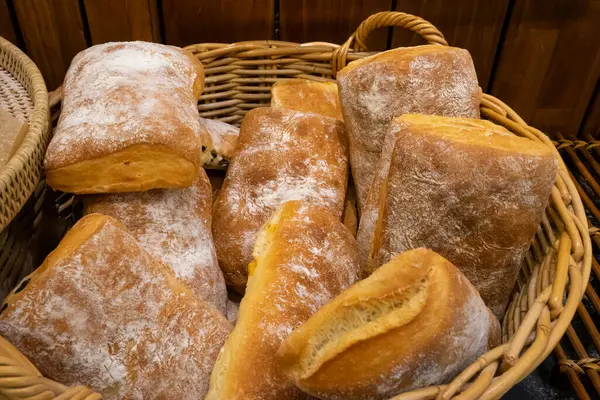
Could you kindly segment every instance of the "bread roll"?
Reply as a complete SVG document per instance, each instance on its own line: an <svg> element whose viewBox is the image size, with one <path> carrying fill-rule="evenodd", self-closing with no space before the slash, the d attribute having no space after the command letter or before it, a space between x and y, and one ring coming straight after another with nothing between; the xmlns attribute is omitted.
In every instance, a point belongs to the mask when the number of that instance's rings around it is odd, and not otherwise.
<svg viewBox="0 0 600 400"><path fill-rule="evenodd" d="M239 128L222 121L212 119L200 118L201 123L203 127L209 135L211 139L210 151L206 154L211 154L204 164L204 168L215 169L225 169L228 165L230 160L237 145L239 134Z"/></svg>
<svg viewBox="0 0 600 400"><path fill-rule="evenodd" d="M355 240L339 220L327 209L298 201L289 201L277 210L259 233L254 250L254 259L250 268L250 277L246 294L241 303L235 328L220 354L212 374L209 392L205 400L231 400L236 399L253 400L292 400L305 398L281 372L275 363L274 354L285 337L327 302L353 283L358 275L358 255Z"/></svg>
<svg viewBox="0 0 600 400"><path fill-rule="evenodd" d="M247 113L242 123L238 148L228 169L224 184L215 202L213 232L219 263L224 273L226 282L235 291L243 293L247 279L247 264L251 261L255 238L260 228L280 205L289 200L305 200L310 203L327 207L337 218L341 218L343 209L348 176L347 145L342 123L331 118L314 114L260 107Z"/></svg>
<svg viewBox="0 0 600 400"><path fill-rule="evenodd" d="M43 375L68 386L86 385L101 393L104 399L201 399L207 392L209 375L218 353L231 329L229 322L211 305L198 299L161 264L145 252L121 223L110 217L92 213L83 218L69 231L55 251L50 254L40 268L25 279L7 299L0 318L0 332L37 366Z"/></svg>
<svg viewBox="0 0 600 400"><path fill-rule="evenodd" d="M551 149L540 143L512 135L505 129L488 121L481 120L420 115L405 115L393 120L361 220L358 237L362 263L366 269L366 275L387 262L397 253L416 247L429 247L448 259L461 270L478 290L485 302L498 317L502 315L515 281L522 260L539 225L555 179L557 162Z"/></svg>
<svg viewBox="0 0 600 400"><path fill-rule="evenodd" d="M202 168L199 176L191 187L184 189L157 189L146 192L87 196L84 200L84 213L99 213L111 216L122 222L146 251L169 267L174 276L190 287L193 293L202 299L211 303L225 315L227 295L224 279L218 265L211 232L212 208L212 189L206 174Z"/></svg>
<svg viewBox="0 0 600 400"><path fill-rule="evenodd" d="M5 165L16 152L23 140L28 130L28 124L21 121L14 117L7 111L0 109L0 167Z"/></svg>
<svg viewBox="0 0 600 400"><path fill-rule="evenodd" d="M299 388L321 399L335 400L386 399L399 393L425 386L439 384L451 379L487 350L499 344L500 328L498 321L486 306L475 289L455 266L431 250L415 249L397 255L368 278L355 284L326 305L285 339L277 353L278 365Z"/></svg>
<svg viewBox="0 0 600 400"><path fill-rule="evenodd" d="M61 115L46 154L45 165L48 184L59 191L78 193L132 192L158 188L180 188L190 186L196 178L202 161L202 146L211 139L202 133L196 104L203 88L204 73L200 61L178 48L154 43L127 42L96 45L81 52L74 58L65 78L63 87L64 93Z"/></svg>
<svg viewBox="0 0 600 400"><path fill-rule="evenodd" d="M272 87L271 107L277 109L281 108L305 112L311 112L328 116L343 121L339 99L337 86L335 82L321 82L302 79L287 79L285 80L277 81Z"/></svg>
<svg viewBox="0 0 600 400"><path fill-rule="evenodd" d="M466 50L451 47L435 45L425 45L406 48L400 48L384 52L352 62L337 74L342 109L350 141L352 171L358 194L360 212L364 204L381 151L389 122L394 117L409 113L431 114L455 117L478 117L481 94L471 56Z"/></svg>

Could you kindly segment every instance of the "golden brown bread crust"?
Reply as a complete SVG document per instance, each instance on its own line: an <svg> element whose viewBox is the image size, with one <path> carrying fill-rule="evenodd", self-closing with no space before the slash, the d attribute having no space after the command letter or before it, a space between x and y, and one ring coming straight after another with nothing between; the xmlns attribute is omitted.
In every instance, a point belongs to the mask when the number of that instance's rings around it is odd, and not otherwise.
<svg viewBox="0 0 600 400"><path fill-rule="evenodd" d="M497 320L485 305L475 289L455 266L431 250L415 249L398 255L368 278L355 284L322 308L307 321L288 336L279 348L276 357L279 365L290 379L301 389L319 398L331 400L386 399L397 394L417 388L441 383L453 377L490 347L497 346L501 328Z"/></svg>
<svg viewBox="0 0 600 400"><path fill-rule="evenodd" d="M28 284L21 290L6 297L8 306L0 316L0 332L36 365L44 376L70 386L84 384L100 392L104 399L148 398L159 399L199 399L207 393L209 375L218 352L230 332L231 325L214 307L198 299L163 266L144 251L121 223L112 218L98 214L91 214L81 219L65 236L55 251L50 254L40 268L27 278Z"/></svg>
<svg viewBox="0 0 600 400"><path fill-rule="evenodd" d="M201 168L199 176L191 187L183 189L159 189L138 193L128 193L88 196L84 198L84 214L99 213L118 219L125 225L146 251L169 267L174 276L190 287L193 293L200 298L214 305L221 313L225 314L227 294L223 275L219 268L211 233L212 211L212 192L211 185L205 171Z"/></svg>
<svg viewBox="0 0 600 400"><path fill-rule="evenodd" d="M143 42L104 43L84 50L75 57L65 77L63 109L45 158L48 182L54 188L80 193L96 193L100 191L136 191L158 188L189 186L197 176L203 143L210 139L202 136L196 103L203 86L203 67L197 59L175 47ZM169 159L182 165L177 170L169 169ZM158 178L142 173L149 168ZM112 159L113 154L121 154L124 158ZM168 157L158 157L157 153L164 152ZM77 174L77 169L85 170Z"/></svg>
<svg viewBox="0 0 600 400"><path fill-rule="evenodd" d="M236 326L219 357L212 374L210 391L205 400L293 400L306 398L293 384L283 376L274 361L274 355L282 340L296 327L310 317L313 313L355 281L358 273L358 256L355 239L342 224L328 209L311 205L305 202L290 201L277 211L262 229L256 242L253 265L246 293L241 303Z"/></svg>
<svg viewBox="0 0 600 400"><path fill-rule="evenodd" d="M488 306L498 316L502 315L522 260L531 240L539 225L555 179L557 162L551 150L542 144L512 135L504 128L484 120L417 115L405 115L393 120L362 217L357 238L366 275L391 259L394 254L416 247L429 247L448 259L461 270L478 290Z"/></svg>
<svg viewBox="0 0 600 400"><path fill-rule="evenodd" d="M271 93L271 107L276 108L281 108L305 112L310 112L325 115L343 121L337 86L336 82L320 82L302 79L288 79L278 81L272 86Z"/></svg>
<svg viewBox="0 0 600 400"><path fill-rule="evenodd" d="M261 226L266 222L273 211L288 200L306 200L313 204L328 207L336 217L341 218L348 177L347 145L342 123L334 119L316 114L266 108L258 108L247 113L242 123L239 142L225 179L214 206L213 234L219 262L228 285L239 293L243 293L247 279L247 265L251 260L255 237Z"/></svg>
<svg viewBox="0 0 600 400"><path fill-rule="evenodd" d="M352 172L357 189L360 212L364 204L380 154L389 123L394 117L409 113L416 113L442 115L456 117L478 117L481 94L472 60L469 53L464 49L435 45L427 45L405 48L400 48L384 52L352 62L337 74L341 105L349 137Z"/></svg>

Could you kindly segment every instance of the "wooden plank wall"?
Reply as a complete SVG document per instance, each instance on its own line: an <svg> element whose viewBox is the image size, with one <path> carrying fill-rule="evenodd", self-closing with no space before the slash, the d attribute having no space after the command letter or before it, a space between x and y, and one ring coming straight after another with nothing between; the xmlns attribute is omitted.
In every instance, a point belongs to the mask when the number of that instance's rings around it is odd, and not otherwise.
<svg viewBox="0 0 600 400"><path fill-rule="evenodd" d="M200 42L217 42L226 43L245 40L274 39L298 42L325 41L342 44L363 19L376 12L395 10L419 15L436 25L445 35L450 44L468 49L472 53L481 87L500 98L516 110L527 121L551 134L559 132L568 137L600 138L600 0L263 0L0 0L0 34L19 46L30 55L40 68L51 90L59 86L72 57L79 51L90 45L119 40L147 40L182 46ZM370 49L383 50L393 47L423 44L422 39L403 29L382 29L371 34L367 42Z"/></svg>

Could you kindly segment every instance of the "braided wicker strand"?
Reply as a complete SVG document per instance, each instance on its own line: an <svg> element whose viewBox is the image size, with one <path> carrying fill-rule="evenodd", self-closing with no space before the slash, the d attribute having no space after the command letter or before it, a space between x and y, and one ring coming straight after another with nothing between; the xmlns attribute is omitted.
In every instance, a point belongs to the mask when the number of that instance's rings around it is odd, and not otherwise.
<svg viewBox="0 0 600 400"><path fill-rule="evenodd" d="M373 30L384 27L395 27L408 29L420 35L428 44L448 45L443 35L437 28L427 21L419 17L410 14L399 12L382 12L372 15L362 22L352 36L341 46L335 51L332 60L332 68L334 76L343 68L347 65L348 53L351 47L355 51L367 51L366 39Z"/></svg>
<svg viewBox="0 0 600 400"><path fill-rule="evenodd" d="M600 358L584 358L586 359L581 359L577 361L571 360L564 360L559 362L560 365L573 370L579 374L584 374L586 373L585 369L588 369L596 371L600 371Z"/></svg>

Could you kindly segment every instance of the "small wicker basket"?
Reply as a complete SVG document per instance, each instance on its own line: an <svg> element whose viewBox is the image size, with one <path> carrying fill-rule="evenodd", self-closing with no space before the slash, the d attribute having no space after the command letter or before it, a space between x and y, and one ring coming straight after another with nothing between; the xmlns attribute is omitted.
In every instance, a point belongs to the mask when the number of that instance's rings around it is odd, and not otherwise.
<svg viewBox="0 0 600 400"><path fill-rule="evenodd" d="M497 399L536 368L551 352L565 332L581 299L590 276L592 251L582 202L565 165L549 138L537 129L529 126L509 107L499 100L489 95L484 95L481 105L481 115L516 134L545 144L553 149L559 158L559 171L546 212L520 271L514 295L502 322L503 344L483 355L448 384L423 388L396 396L394 400L457 399ZM411 15L397 12L382 12L369 17L342 46L321 42L301 44L277 41L253 41L230 44L199 44L186 47L205 65L206 87L198 105L202 117L215 118L238 124L248 110L269 105L271 84L279 80L289 78L303 78L315 80L333 80L337 71L349 62L373 54L366 51L365 44L368 34L376 28L392 26L405 28L420 34L429 44L448 45L443 35L427 21ZM57 397L34 397L46 399L95 399L97 395L86 392L74 397L59 396L58 385L40 377L36 373L5 376L0 367L0 393L11 395L7 390L16 387L30 395L44 391L56 393ZM60 101L59 91L53 98L55 104ZM19 368L24 372L27 368L24 360ZM20 394L9 398L27 398Z"/></svg>

